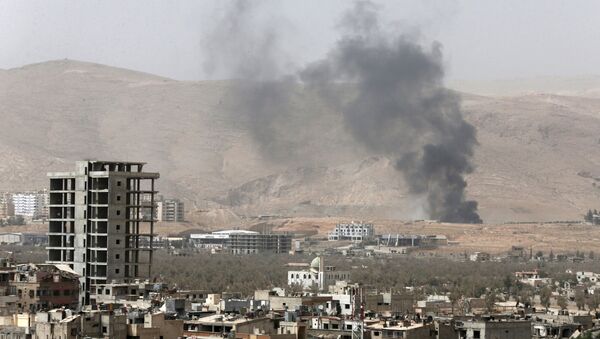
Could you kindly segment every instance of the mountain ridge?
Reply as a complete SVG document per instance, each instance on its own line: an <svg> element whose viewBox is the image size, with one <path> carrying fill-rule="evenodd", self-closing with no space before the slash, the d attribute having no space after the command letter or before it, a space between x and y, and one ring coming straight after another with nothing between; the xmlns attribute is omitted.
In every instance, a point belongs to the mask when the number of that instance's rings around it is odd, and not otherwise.
<svg viewBox="0 0 600 339"><path fill-rule="evenodd" d="M193 210L225 209L240 215L278 214L335 215L352 217L417 218L422 214L415 199L409 195L402 177L385 157L370 153L352 143L337 112L332 112L309 92L300 88L291 115L299 122L308 113L325 119L316 131L302 131L302 137L289 136L290 146L297 148L301 158L287 162L268 159L239 115L231 114L232 81L180 81L93 63L59 60L0 71L0 109L6 129L0 136L0 150L4 160L0 165L0 190L40 189L47 185L46 172L70 170L75 160L87 158L145 161L148 169L161 172L160 189L164 194L184 198ZM479 144L475 152L475 172L468 176L468 198L478 199L484 221L567 220L578 218L585 210L599 206L600 190L595 185L595 177L600 177L599 139L595 133L600 127L600 98L558 95L553 93L500 97L461 93L463 110L467 120L477 128ZM590 173L586 178L577 173ZM285 132L294 127L283 126Z"/></svg>

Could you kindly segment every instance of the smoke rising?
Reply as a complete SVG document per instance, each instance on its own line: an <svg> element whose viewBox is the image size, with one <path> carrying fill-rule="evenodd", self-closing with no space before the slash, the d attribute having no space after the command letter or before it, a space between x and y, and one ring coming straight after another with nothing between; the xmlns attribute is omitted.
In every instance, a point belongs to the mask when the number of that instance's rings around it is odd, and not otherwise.
<svg viewBox="0 0 600 339"><path fill-rule="evenodd" d="M424 208L431 218L449 222L481 223L476 202L466 200L465 191L467 184L464 177L473 170L471 159L477 142L475 128L464 120L460 107L460 97L443 86L444 71L440 44L435 43L425 48L414 38L385 30L379 16L378 7L369 1L359 1L343 16L338 27L341 33L340 39L323 60L316 61L298 72L284 74L280 55L275 54L276 34L270 35L269 44L259 50L260 57L254 58L258 71L250 72L240 66L237 73L241 79L233 95L249 119L249 126L256 140L268 157L280 160L293 153L284 138L279 138L277 123L287 119L296 88L303 84L318 94L338 112L342 114L344 123L354 140L373 154L380 154L396 160L396 168L403 176L413 195L427 202ZM318 125L322 117L309 113L303 120L304 128ZM247 7L237 6L230 19L241 23ZM249 38L236 24L238 37ZM342 85L350 86L351 91L340 91Z"/></svg>
<svg viewBox="0 0 600 339"><path fill-rule="evenodd" d="M281 49L282 44L280 35L287 23L264 16L267 9L263 1L236 0L228 2L214 30L208 34L205 45L209 56L203 67L207 73L219 76L220 74L231 75L237 80L232 90L231 97L234 106L231 110L252 135L265 159L274 162L286 162L295 155L293 142L286 137L290 106L297 82L294 75L287 74L283 71L290 68L289 59Z"/></svg>

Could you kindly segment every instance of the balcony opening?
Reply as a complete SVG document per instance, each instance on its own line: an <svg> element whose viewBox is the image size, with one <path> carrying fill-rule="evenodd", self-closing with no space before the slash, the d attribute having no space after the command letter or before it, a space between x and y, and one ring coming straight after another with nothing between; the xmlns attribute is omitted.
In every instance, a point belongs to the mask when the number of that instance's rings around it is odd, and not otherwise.
<svg viewBox="0 0 600 339"><path fill-rule="evenodd" d="M61 251L59 250L52 250L52 249L48 251L49 258L49 261L61 261Z"/></svg>
<svg viewBox="0 0 600 339"><path fill-rule="evenodd" d="M56 235L49 235L48 238L48 243L49 247L61 247L62 243L62 236Z"/></svg>
<svg viewBox="0 0 600 339"><path fill-rule="evenodd" d="M108 188L108 178L93 178L91 182L91 189L94 190L107 190Z"/></svg>

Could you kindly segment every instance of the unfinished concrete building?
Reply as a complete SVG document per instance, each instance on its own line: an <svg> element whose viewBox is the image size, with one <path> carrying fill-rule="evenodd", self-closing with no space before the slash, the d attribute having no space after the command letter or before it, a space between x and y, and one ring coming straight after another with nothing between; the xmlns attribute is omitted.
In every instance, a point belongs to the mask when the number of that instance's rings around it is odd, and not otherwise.
<svg viewBox="0 0 600 339"><path fill-rule="evenodd" d="M78 161L74 172L49 173L50 183L49 227L48 236L48 263L68 265L80 275L80 306L89 304L89 295L94 285L115 282L131 282L137 279L150 278L153 246L155 180L159 179L159 174L143 172L144 163L136 162L90 161Z"/></svg>

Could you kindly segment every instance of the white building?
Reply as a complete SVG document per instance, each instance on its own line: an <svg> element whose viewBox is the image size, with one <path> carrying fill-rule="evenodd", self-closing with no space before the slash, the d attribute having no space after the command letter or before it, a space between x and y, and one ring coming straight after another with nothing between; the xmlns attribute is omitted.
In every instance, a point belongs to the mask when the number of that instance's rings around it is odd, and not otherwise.
<svg viewBox="0 0 600 339"><path fill-rule="evenodd" d="M14 193L12 196L12 203L14 207L14 214L32 218L43 218L47 217L48 213L48 209L49 195L47 191L42 191L38 192L34 192Z"/></svg>
<svg viewBox="0 0 600 339"><path fill-rule="evenodd" d="M371 240L374 236L374 229L373 224L369 224L361 222L355 222L353 221L349 223L340 223L336 225L335 229L328 234L328 241L349 240L359 242L365 240Z"/></svg>
<svg viewBox="0 0 600 339"><path fill-rule="evenodd" d="M288 285L299 285L304 289L308 289L316 287L320 290L322 290L333 284L337 281L349 281L351 277L350 271L337 271L335 266L324 266L323 260L320 256L312 260L312 261L308 270L302 270L288 271Z"/></svg>
<svg viewBox="0 0 600 339"><path fill-rule="evenodd" d="M236 234L258 235L259 233L254 231L240 230L225 230L221 231L215 231L211 233L195 234L190 234L190 240L196 247L201 248L225 248L228 244L231 235Z"/></svg>
<svg viewBox="0 0 600 339"><path fill-rule="evenodd" d="M0 244L17 244L22 243L23 238L23 234L21 233L0 233Z"/></svg>
<svg viewBox="0 0 600 339"><path fill-rule="evenodd" d="M600 274L592 272L588 272L581 271L577 272L576 271L576 276L578 283L584 282L586 280L593 283L597 283L600 279Z"/></svg>

